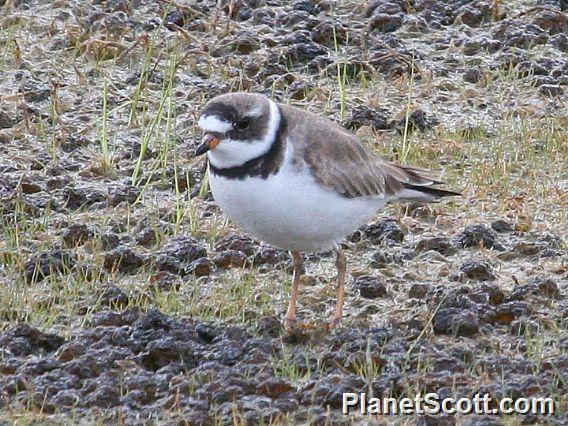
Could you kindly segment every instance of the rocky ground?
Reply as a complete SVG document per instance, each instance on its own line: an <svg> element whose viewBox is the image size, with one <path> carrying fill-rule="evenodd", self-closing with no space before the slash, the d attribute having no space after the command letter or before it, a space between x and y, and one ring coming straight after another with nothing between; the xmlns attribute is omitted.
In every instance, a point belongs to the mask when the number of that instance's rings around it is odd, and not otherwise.
<svg viewBox="0 0 568 426"><path fill-rule="evenodd" d="M378 396L413 397L417 392L459 397L488 392L493 398L549 396L557 400L554 416L445 416L375 417L376 424L568 424L568 273L566 242L568 234L568 114L568 3L564 0L452 0L298 1L258 0L215 1L123 0L0 0L0 420L11 423L240 424L335 424L370 421L340 414L342 392L365 392ZM301 332L287 334L280 325L289 294L291 266L287 254L253 240L231 225L210 197L203 160L191 159L200 137L195 120L205 101L218 94L236 90L258 91L340 121L386 158L439 170L449 186L464 196L431 206L393 206L345 241L350 270L346 314L341 327L329 334L324 327L334 305L333 259L329 253L308 254L300 304Z"/></svg>

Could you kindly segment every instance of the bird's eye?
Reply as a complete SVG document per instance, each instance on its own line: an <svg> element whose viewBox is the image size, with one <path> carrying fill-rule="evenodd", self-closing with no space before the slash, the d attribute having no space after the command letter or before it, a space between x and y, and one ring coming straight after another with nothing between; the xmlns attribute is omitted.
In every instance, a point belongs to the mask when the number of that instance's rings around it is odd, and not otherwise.
<svg viewBox="0 0 568 426"><path fill-rule="evenodd" d="M236 123L236 128L239 130L245 130L249 128L250 124L250 119L248 118L243 118Z"/></svg>

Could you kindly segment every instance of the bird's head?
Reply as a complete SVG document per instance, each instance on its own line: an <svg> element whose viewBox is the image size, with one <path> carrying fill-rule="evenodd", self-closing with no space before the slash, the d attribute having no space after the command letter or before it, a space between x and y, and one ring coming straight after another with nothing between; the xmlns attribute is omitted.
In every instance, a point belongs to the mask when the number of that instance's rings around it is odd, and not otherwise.
<svg viewBox="0 0 568 426"><path fill-rule="evenodd" d="M206 104L200 116L198 123L203 132L202 142L196 152L196 156L207 153L211 164L218 168L227 168L239 166L268 152L275 138L280 120L280 114L276 103L263 95L244 93L230 93L215 97Z"/></svg>

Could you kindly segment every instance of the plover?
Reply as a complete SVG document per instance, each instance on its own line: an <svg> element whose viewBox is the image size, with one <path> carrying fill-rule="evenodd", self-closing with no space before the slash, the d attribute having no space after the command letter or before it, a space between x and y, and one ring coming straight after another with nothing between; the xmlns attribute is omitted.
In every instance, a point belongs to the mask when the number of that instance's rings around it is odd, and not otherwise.
<svg viewBox="0 0 568 426"><path fill-rule="evenodd" d="M233 222L255 237L274 246L291 252L293 264L293 280L289 305L285 317L285 324L292 328L297 319L297 303L304 252L336 251L337 301L329 327L333 329L339 322L343 313L346 260L340 244L343 238L367 222L388 203L402 201L430 201L446 196L460 195L434 186L442 183L428 170L391 163L365 148L357 137L336 123L312 113L290 105L278 103L261 94L243 93L230 93L215 97L205 105L198 122L204 133L201 145L197 148L196 156L208 153L210 185L214 199Z"/></svg>

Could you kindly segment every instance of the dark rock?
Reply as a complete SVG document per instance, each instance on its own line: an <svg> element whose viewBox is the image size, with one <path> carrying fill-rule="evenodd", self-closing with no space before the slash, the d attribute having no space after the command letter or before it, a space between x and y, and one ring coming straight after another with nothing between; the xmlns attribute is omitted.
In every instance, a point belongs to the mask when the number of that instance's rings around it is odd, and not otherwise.
<svg viewBox="0 0 568 426"><path fill-rule="evenodd" d="M105 310L94 314L89 324L91 327L120 327L132 324L138 317L138 310L134 308L132 309L128 309L123 312L118 312L111 310ZM126 306L123 301L119 300L116 304L109 303L111 307L120 306Z"/></svg>
<svg viewBox="0 0 568 426"><path fill-rule="evenodd" d="M405 127L409 133L418 130L423 132L433 127L439 123L439 122L436 118L429 115L422 109L413 109L408 116L408 120L406 116L399 119L391 121L389 125L397 130L401 134L405 133Z"/></svg>
<svg viewBox="0 0 568 426"><path fill-rule="evenodd" d="M186 21L186 17L181 11L176 9L169 12L164 16L164 25L167 29L171 31L175 31L179 28L184 28Z"/></svg>
<svg viewBox="0 0 568 426"><path fill-rule="evenodd" d="M535 243L521 242L516 243L512 248L512 251L521 255L527 256L531 256L539 254L545 248Z"/></svg>
<svg viewBox="0 0 568 426"><path fill-rule="evenodd" d="M299 30L291 33L282 38L281 43L283 45L291 45L301 43L308 43L312 42L312 38L310 32L306 30Z"/></svg>
<svg viewBox="0 0 568 426"><path fill-rule="evenodd" d="M531 283L534 288L536 286L537 294L545 296L551 298L556 299L560 298L561 294L558 286L555 281L551 278L547 277L536 277Z"/></svg>
<svg viewBox="0 0 568 426"><path fill-rule="evenodd" d="M46 182L47 189L51 191L63 188L64 186L68 185L71 180L72 179L68 176L59 176L61 177L56 177L48 179Z"/></svg>
<svg viewBox="0 0 568 426"><path fill-rule="evenodd" d="M85 400L85 404L87 407L108 408L115 406L119 404L120 395L118 386L109 385L104 383L95 387L94 391L86 396Z"/></svg>
<svg viewBox="0 0 568 426"><path fill-rule="evenodd" d="M115 207L122 203L133 204L138 198L141 192L140 188L133 186L129 186L125 185L123 186L114 187L109 190L108 201L109 206Z"/></svg>
<svg viewBox="0 0 568 426"><path fill-rule="evenodd" d="M17 124L19 120L18 116L17 116L15 110L14 112L10 112L4 108L0 108L0 129L5 129L10 128Z"/></svg>
<svg viewBox="0 0 568 426"><path fill-rule="evenodd" d="M180 277L177 275L167 271L160 271L150 277L149 280L150 287L155 290L166 291L178 290L181 284Z"/></svg>
<svg viewBox="0 0 568 426"><path fill-rule="evenodd" d="M327 54L327 50L322 46L317 43L313 42L307 43L299 43L292 45L286 50L285 55L285 59L290 62L295 63L305 62L313 59L319 56Z"/></svg>
<svg viewBox="0 0 568 426"><path fill-rule="evenodd" d="M267 66L262 67L256 76L257 80L263 81L270 76L276 76L277 78L288 73L287 68L283 65L275 63L269 63L265 65Z"/></svg>
<svg viewBox="0 0 568 426"><path fill-rule="evenodd" d="M387 289L385 283L380 280L379 278L370 276L362 276L355 279L354 283L354 287L358 289L361 296L365 298L373 299L375 298L384 297L387 293Z"/></svg>
<svg viewBox="0 0 568 426"><path fill-rule="evenodd" d="M455 238L456 242L462 247L477 247L481 245L486 248L492 248L498 250L503 250L502 246L496 242L496 236L493 231L482 225L472 225L468 226L459 234Z"/></svg>
<svg viewBox="0 0 568 426"><path fill-rule="evenodd" d="M498 305L504 302L505 296L503 292L499 287L500 286L494 284L484 283L479 287L475 289L470 295L469 293L469 298L476 303L483 304L488 303L492 305Z"/></svg>
<svg viewBox="0 0 568 426"><path fill-rule="evenodd" d="M432 250L437 252L445 256L449 256L455 254L457 250L455 248L449 238L443 237L431 237L422 239L416 244L415 248L416 252L420 253L426 251Z"/></svg>
<svg viewBox="0 0 568 426"><path fill-rule="evenodd" d="M568 53L568 36L565 34L557 34L551 37L550 36L549 42L551 45L555 47L562 52L567 53ZM0 118L0 122L1 124L1 120ZM0 123L0 127L1 129L1 125Z"/></svg>
<svg viewBox="0 0 568 426"><path fill-rule="evenodd" d="M476 313L470 310L464 310L457 308L445 308L437 311L433 319L433 329L436 334L440 334L471 337L479 332L479 319Z"/></svg>
<svg viewBox="0 0 568 426"><path fill-rule="evenodd" d="M549 69L548 71L545 67L531 61L524 61L520 63L515 67L516 74L521 78L528 76L544 76L548 75Z"/></svg>
<svg viewBox="0 0 568 426"><path fill-rule="evenodd" d="M279 318L272 316L269 317L261 318L258 322L257 330L259 334L271 337L277 337L281 335L283 330L282 322Z"/></svg>
<svg viewBox="0 0 568 426"><path fill-rule="evenodd" d="M256 252L253 258L253 265L274 265L280 262L288 260L288 255L284 251L267 246L263 246Z"/></svg>
<svg viewBox="0 0 568 426"><path fill-rule="evenodd" d="M157 389L156 383L152 376L144 374L137 374L133 376L126 379L124 383L124 387L129 393L136 391L141 393L137 396L136 400L142 403L147 403L151 401L155 396Z"/></svg>
<svg viewBox="0 0 568 426"><path fill-rule="evenodd" d="M42 170L47 169L47 167L52 158L50 155L46 154L39 154L33 158L31 163L29 167L31 171L32 170Z"/></svg>
<svg viewBox="0 0 568 426"><path fill-rule="evenodd" d="M49 98L53 89L49 85L30 79L26 79L23 85L19 87L19 92L23 93L24 99L28 102L41 102Z"/></svg>
<svg viewBox="0 0 568 426"><path fill-rule="evenodd" d="M482 80L483 76L483 74L479 69L475 68L469 68L465 73L463 77L464 81L475 84Z"/></svg>
<svg viewBox="0 0 568 426"><path fill-rule="evenodd" d="M103 306L108 306L114 308L123 308L127 306L129 302L129 297L121 289L114 285L109 284L96 293L94 297L93 303L97 303Z"/></svg>
<svg viewBox="0 0 568 426"><path fill-rule="evenodd" d="M156 231L152 228L146 228L141 231L136 235L135 240L137 244L143 246L147 247L151 246L155 244L157 240L157 236Z"/></svg>
<svg viewBox="0 0 568 426"><path fill-rule="evenodd" d="M21 182L20 187L22 193L27 194L34 194L43 191L42 187L38 183L28 182Z"/></svg>
<svg viewBox="0 0 568 426"><path fill-rule="evenodd" d="M315 3L311 0L300 0L295 2L292 6L294 10L297 10L304 11L312 15L317 14L318 12L318 8L317 8Z"/></svg>
<svg viewBox="0 0 568 426"><path fill-rule="evenodd" d="M547 76L535 76L530 79L530 84L535 87L539 87L543 85L557 85L558 81L554 78L550 76L546 75Z"/></svg>
<svg viewBox="0 0 568 426"><path fill-rule="evenodd" d="M430 25L429 27L427 20L420 16L414 15L407 14L409 15L404 15L403 20L403 28L409 33L413 33L422 34L427 33L430 29Z"/></svg>
<svg viewBox="0 0 568 426"><path fill-rule="evenodd" d="M71 408L76 407L80 403L81 397L78 391L74 389L63 389L58 391L56 395L53 398L53 403L58 406Z"/></svg>
<svg viewBox="0 0 568 426"><path fill-rule="evenodd" d="M279 20L279 24L285 27L288 27L294 30L297 29L311 29L319 20L314 18L308 13L304 11L298 10L292 10L280 15Z"/></svg>
<svg viewBox="0 0 568 426"><path fill-rule="evenodd" d="M165 337L150 342L146 351L142 354L140 359L143 366L150 370L155 371L171 363L180 362L187 368L194 368L196 365L196 360L190 345L186 342L177 340L171 337Z"/></svg>
<svg viewBox="0 0 568 426"><path fill-rule="evenodd" d="M419 417L418 422L417 420L416 426L455 426L456 424L455 418L453 415L445 414L441 414L433 415L427 414Z"/></svg>
<svg viewBox="0 0 568 426"><path fill-rule="evenodd" d="M539 10L535 13L533 23L542 29L546 31L551 35L558 34L564 34L568 33L568 19L567 15L558 11L547 9Z"/></svg>
<svg viewBox="0 0 568 426"><path fill-rule="evenodd" d="M497 309L495 321L502 324L509 324L515 319L528 316L534 312L534 311L531 305L525 302L521 301L508 301L510 302L505 302L497 306Z"/></svg>
<svg viewBox="0 0 568 426"><path fill-rule="evenodd" d="M514 46L522 49L526 49L533 45L547 43L547 34L538 26L530 24L524 24L511 20L505 20L495 25L492 29L492 37L504 43L506 48ZM521 60L516 60L512 61L508 61L513 63L513 66L523 61ZM504 55L512 59L514 58L514 53L512 57L509 53Z"/></svg>
<svg viewBox="0 0 568 426"><path fill-rule="evenodd" d="M52 250L54 251L42 253L33 257L26 262L25 271L25 278L27 283L33 283L41 281L48 276L55 272L61 274L68 274L75 265L76 263L76 257L70 253L60 250Z"/></svg>
<svg viewBox="0 0 568 426"><path fill-rule="evenodd" d="M242 31L235 35L235 39L232 43L232 48L235 52L243 54L249 54L257 50L261 47L258 41L255 33L251 31L246 30Z"/></svg>
<svg viewBox="0 0 568 426"><path fill-rule="evenodd" d="M234 250L243 253L247 256L251 256L255 253L258 248L260 244L256 241L249 237L232 234L216 242L215 249L217 252L229 250Z"/></svg>
<svg viewBox="0 0 568 426"><path fill-rule="evenodd" d="M377 30L383 33L389 33L395 31L401 27L403 23L403 14L374 13L369 24L370 30Z"/></svg>
<svg viewBox="0 0 568 426"><path fill-rule="evenodd" d="M509 330L512 335L519 336L529 333L531 335L535 335L539 332L540 328L538 323L534 321L528 320L518 319L520 320L513 320L510 324Z"/></svg>
<svg viewBox="0 0 568 426"><path fill-rule="evenodd" d="M497 232L502 233L512 232L514 229L513 225L511 223L501 219L500 219L493 221L491 224L492 229Z"/></svg>
<svg viewBox="0 0 568 426"><path fill-rule="evenodd" d="M460 272L464 274L468 279L479 281L490 281L496 278L492 271L491 266L486 262L481 261L469 260L464 263L460 268Z"/></svg>
<svg viewBox="0 0 568 426"><path fill-rule="evenodd" d="M475 55L480 51L482 46L480 42L476 40L467 40L467 41L463 43L462 48L463 54L467 56L471 56Z"/></svg>
<svg viewBox="0 0 568 426"><path fill-rule="evenodd" d="M74 247L80 245L84 243L93 237L93 233L86 225L82 224L73 224L68 227L65 231L62 237L64 245L67 247Z"/></svg>
<svg viewBox="0 0 568 426"><path fill-rule="evenodd" d="M543 276L536 277L526 285L515 286L513 291L507 299L511 301L518 300L525 300L528 295L533 295L546 298L557 299L561 298L561 292L556 283L552 278Z"/></svg>
<svg viewBox="0 0 568 426"><path fill-rule="evenodd" d="M334 48L336 41L338 45L345 44L347 37L347 32L344 27L341 26L328 21L325 21L315 26L311 33L311 36L314 42L318 43L327 47Z"/></svg>
<svg viewBox="0 0 568 426"><path fill-rule="evenodd" d="M499 418L497 418L492 416L486 415L488 416L484 416L478 415L480 416L472 416L472 418L468 423L467 421L467 426L503 426L506 424Z"/></svg>
<svg viewBox="0 0 568 426"><path fill-rule="evenodd" d="M86 354L77 358L65 363L62 369L65 374L75 376L81 379L88 379L96 377L100 374L101 368L99 361L96 356L86 353Z"/></svg>
<svg viewBox="0 0 568 426"><path fill-rule="evenodd" d="M103 250L106 251L112 250L119 246L120 242L120 238L117 234L113 233L107 233L99 236L99 238Z"/></svg>
<svg viewBox="0 0 568 426"><path fill-rule="evenodd" d="M362 228L364 236L374 244L379 244L385 241L392 241L400 244L404 240L404 235L401 228L398 225L394 219L382 219L380 221L367 225Z"/></svg>
<svg viewBox="0 0 568 426"><path fill-rule="evenodd" d="M242 252L235 250L226 250L216 254L212 260L215 265L220 268L227 269L234 267L240 268L245 267L249 265L248 257Z"/></svg>
<svg viewBox="0 0 568 426"><path fill-rule="evenodd" d="M385 109L376 109L363 106L356 106L352 111L351 118L345 123L345 127L351 130L356 130L363 126L369 125L375 130L389 129L390 125L388 119L390 112Z"/></svg>
<svg viewBox="0 0 568 426"><path fill-rule="evenodd" d="M374 0L370 2L369 1L364 14L365 17L371 17L375 13L382 13L393 14L400 13L403 11L401 7L396 0L392 1L384 0Z"/></svg>
<svg viewBox="0 0 568 426"><path fill-rule="evenodd" d="M564 243L562 238L556 235L555 235L547 233L539 236L536 241L537 243L552 249L561 249L564 247Z"/></svg>
<svg viewBox="0 0 568 426"><path fill-rule="evenodd" d="M110 272L117 271L121 273L134 273L145 264L144 259L130 249L124 247L120 247L106 253L103 265L106 270Z"/></svg>
<svg viewBox="0 0 568 426"><path fill-rule="evenodd" d="M190 274L199 277L205 276L209 276L212 272L214 268L212 261L205 257L194 260L189 264L183 274Z"/></svg>
<svg viewBox="0 0 568 426"><path fill-rule="evenodd" d="M195 330L199 338L204 342L209 344L212 343L215 338L219 335L218 331L215 327L205 324L201 323L196 326Z"/></svg>
<svg viewBox="0 0 568 426"><path fill-rule="evenodd" d="M26 356L32 354L40 354L52 352L59 348L66 340L62 337L54 334L44 333L24 323L17 325L0 335L0 347L5 349L15 356Z"/></svg>
<svg viewBox="0 0 568 426"><path fill-rule="evenodd" d="M310 90L314 87L311 84L303 81L295 81L287 87L287 92L289 93L290 99L296 100L300 100L305 99Z"/></svg>
<svg viewBox="0 0 568 426"><path fill-rule="evenodd" d="M75 134L68 135L62 142L60 146L63 151L67 153L73 152L80 148L86 147L93 142L83 135Z"/></svg>
<svg viewBox="0 0 568 426"><path fill-rule="evenodd" d="M274 399L280 398L282 395L287 394L294 391L295 389L291 384L280 378L273 377L264 381L258 385L257 392L258 394L267 396Z"/></svg>
<svg viewBox="0 0 568 426"><path fill-rule="evenodd" d="M159 330L161 332L168 331L175 325L172 319L158 310L151 310L144 316L140 318L134 323L133 327L134 329L133 336L137 336L137 332L143 332Z"/></svg>
<svg viewBox="0 0 568 426"><path fill-rule="evenodd" d="M502 49L503 48L503 44L501 41L493 39L494 38L484 37L480 37L478 40L483 50L489 53L495 53Z"/></svg>
<svg viewBox="0 0 568 426"><path fill-rule="evenodd" d="M176 237L168 242L164 248L157 254L156 261L156 269L160 271L168 271L177 274L185 275L190 263L196 260L207 256L207 251L197 240L191 237Z"/></svg>
<svg viewBox="0 0 568 426"><path fill-rule="evenodd" d="M72 210L77 210L83 207L91 206L91 205L105 201L107 197L102 192L89 187L68 187L64 189L63 194L65 201L65 207Z"/></svg>
<svg viewBox="0 0 568 426"><path fill-rule="evenodd" d="M384 268L391 264L395 264L402 265L404 262L404 258L412 258L412 256L408 257L404 257L397 253L391 253L383 251L377 251L372 254L372 260L369 265L375 268Z"/></svg>
<svg viewBox="0 0 568 426"><path fill-rule="evenodd" d="M342 394L346 392L362 392L366 386L364 380L359 377L351 376L346 377L335 374L331 374L320 379L315 383L312 388L302 391L301 404L316 404L324 406L328 405L336 409L341 407L342 401Z"/></svg>
<svg viewBox="0 0 568 426"><path fill-rule="evenodd" d="M60 347L55 355L58 360L65 363L82 356L86 353L87 349L85 345L81 342L77 340L73 340L64 344Z"/></svg>
<svg viewBox="0 0 568 426"><path fill-rule="evenodd" d="M457 16L456 20L471 27L479 27L482 23L484 19L484 15L483 11L478 7L467 5L462 7L456 11Z"/></svg>
<svg viewBox="0 0 568 426"><path fill-rule="evenodd" d="M562 96L564 92L564 90L558 85L544 84L539 87L539 93L543 95L551 97L558 96Z"/></svg>
<svg viewBox="0 0 568 426"><path fill-rule="evenodd" d="M335 63L334 58L327 56L320 56L310 61L307 68L310 72L318 74L324 71L332 73L333 71L330 70L330 65Z"/></svg>
<svg viewBox="0 0 568 426"><path fill-rule="evenodd" d="M410 288L408 292L408 297L411 298L421 299L425 297L427 295L429 288L429 286L425 284L415 283Z"/></svg>
<svg viewBox="0 0 568 426"><path fill-rule="evenodd" d="M255 11L252 14L252 19L255 23L260 24L265 24L269 26L274 26L275 22L276 12L273 8L269 7L264 7L253 10Z"/></svg>

